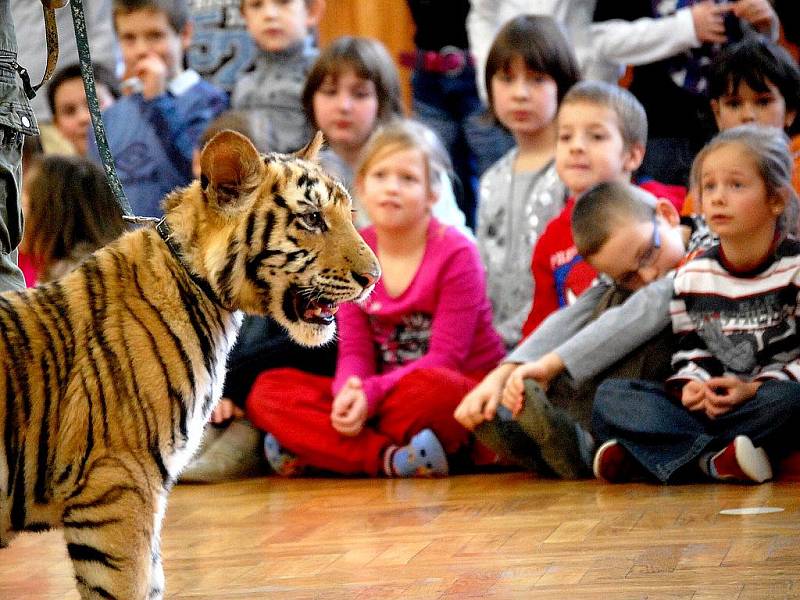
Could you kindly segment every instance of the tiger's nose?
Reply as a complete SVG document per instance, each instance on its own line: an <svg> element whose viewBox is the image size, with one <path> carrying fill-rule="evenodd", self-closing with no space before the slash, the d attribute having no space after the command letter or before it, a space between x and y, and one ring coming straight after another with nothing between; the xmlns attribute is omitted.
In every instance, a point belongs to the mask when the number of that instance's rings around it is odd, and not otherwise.
<svg viewBox="0 0 800 600"><path fill-rule="evenodd" d="M372 285L378 280L379 274L373 273L356 273L355 271L351 271L351 273L356 282L364 288L366 288Z"/></svg>

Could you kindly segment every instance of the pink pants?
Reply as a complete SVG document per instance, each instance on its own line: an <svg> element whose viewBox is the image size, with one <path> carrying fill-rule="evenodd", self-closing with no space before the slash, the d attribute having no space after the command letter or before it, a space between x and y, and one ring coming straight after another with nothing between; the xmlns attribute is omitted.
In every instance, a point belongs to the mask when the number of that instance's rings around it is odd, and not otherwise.
<svg viewBox="0 0 800 600"><path fill-rule="evenodd" d="M290 368L267 370L258 376L247 398L247 415L255 426L272 434L284 448L297 456L301 464L344 474L367 474L373 476L383 473L383 452L391 445L405 445L419 430L432 428L448 456L464 449L471 443L471 434L453 418L453 413L461 399L480 381L446 368L419 369L403 377L381 403L377 413L357 436L350 437L339 433L331 426L330 415L332 402L331 379Z"/></svg>

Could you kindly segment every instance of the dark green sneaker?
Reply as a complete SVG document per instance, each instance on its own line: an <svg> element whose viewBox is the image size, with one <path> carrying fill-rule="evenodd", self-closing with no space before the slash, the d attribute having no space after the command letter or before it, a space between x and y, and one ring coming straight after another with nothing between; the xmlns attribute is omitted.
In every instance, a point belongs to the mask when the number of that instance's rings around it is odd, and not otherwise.
<svg viewBox="0 0 800 600"><path fill-rule="evenodd" d="M592 448L591 436L563 409L553 406L538 383L532 380L525 380L525 397L522 409L516 419L523 431L535 441L538 446L541 458L561 479L580 479L592 476L591 464Z"/></svg>

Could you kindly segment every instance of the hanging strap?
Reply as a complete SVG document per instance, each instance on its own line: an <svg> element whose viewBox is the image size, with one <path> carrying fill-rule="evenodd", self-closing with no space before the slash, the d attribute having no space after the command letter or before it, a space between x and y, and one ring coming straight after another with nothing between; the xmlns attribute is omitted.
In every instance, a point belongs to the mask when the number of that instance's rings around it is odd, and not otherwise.
<svg viewBox="0 0 800 600"><path fill-rule="evenodd" d="M25 93L28 99L33 99L38 91L51 77L55 70L59 54L58 34L55 16L55 9L65 6L68 0L41 0L45 25L47 56L46 68L40 83L34 86L31 85L30 78L27 69L15 62L14 67L21 79Z"/></svg>

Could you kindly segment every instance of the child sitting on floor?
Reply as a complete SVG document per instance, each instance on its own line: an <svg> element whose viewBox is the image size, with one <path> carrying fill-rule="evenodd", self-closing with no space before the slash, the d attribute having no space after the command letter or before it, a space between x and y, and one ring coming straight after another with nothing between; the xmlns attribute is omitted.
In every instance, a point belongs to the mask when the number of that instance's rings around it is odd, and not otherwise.
<svg viewBox="0 0 800 600"><path fill-rule="evenodd" d="M287 476L308 466L338 473L396 476L448 475L452 458L470 448L471 436L451 416L462 395L503 355L503 344L491 325L491 309L486 295L485 274L473 243L451 226L445 226L430 215L440 183L429 138L418 123L400 120L377 131L368 142L356 175L356 190L373 224L361 233L380 260L383 276L364 305L344 304L337 315L340 339L336 376L332 379L290 369L275 369L259 375L247 399L247 414L254 424L266 431L265 454L276 472Z"/></svg>
<svg viewBox="0 0 800 600"><path fill-rule="evenodd" d="M664 384L633 380L610 380L599 386L592 419L599 446L592 466L596 476L610 482L626 481L641 473L665 483L705 476L714 479L761 483L772 478L772 462L798 447L795 436L800 409L800 340L797 329L797 316L800 311L800 243L785 234L797 217L797 196L791 186L792 162L787 139L778 129L748 125L721 132L700 152L693 165L692 182L706 221L719 238L718 244L677 270L670 312L679 347L671 359L675 373Z"/></svg>
<svg viewBox="0 0 800 600"><path fill-rule="evenodd" d="M514 147L484 173L480 181L476 236L482 259L487 268L488 294L493 306L494 324L509 349L519 342L523 322L530 309L535 287L529 265L531 251L550 220L562 211L566 197L566 190L556 171L556 115L560 102L579 76L576 59L564 34L551 17L523 14L511 20L502 28L493 41L486 65L485 76L489 107L493 118L513 135Z"/></svg>
<svg viewBox="0 0 800 600"><path fill-rule="evenodd" d="M571 303L593 283L597 273L578 253L572 240L571 217L576 198L593 186L604 181L628 182L643 159L647 137L647 117L639 101L628 91L615 85L597 81L586 81L574 85L563 99L557 116L556 169L569 191L570 197L560 214L549 223L534 248L531 265L534 281L533 305L523 328L523 335L527 337L552 311ZM668 186L648 180L639 185L657 196L669 199L680 209L686 190L679 186Z"/></svg>
<svg viewBox="0 0 800 600"><path fill-rule="evenodd" d="M456 418L465 426L474 430L477 438L502 456L532 470L565 478L575 478L590 475L593 443L589 430L592 400L597 386L604 378L623 375L663 379L669 372L669 347L664 345L664 323L652 331L650 322L639 319L625 319L625 329L599 327L596 319L624 302L633 291L646 286L677 266L684 257L686 247L693 248L705 240L703 223L698 219L680 218L673 204L628 183L606 182L593 187L577 200L572 217L572 230L577 250L588 264L604 275L598 283L583 294L571 305L553 313L473 391L467 396L456 411ZM564 362L558 354L547 351L582 335L605 339L611 331L615 337L635 339L632 348L616 354L614 348L582 358L583 367L592 371L592 375L577 383L566 375L557 377L564 369ZM611 364L592 370L599 358L611 355Z"/></svg>

